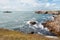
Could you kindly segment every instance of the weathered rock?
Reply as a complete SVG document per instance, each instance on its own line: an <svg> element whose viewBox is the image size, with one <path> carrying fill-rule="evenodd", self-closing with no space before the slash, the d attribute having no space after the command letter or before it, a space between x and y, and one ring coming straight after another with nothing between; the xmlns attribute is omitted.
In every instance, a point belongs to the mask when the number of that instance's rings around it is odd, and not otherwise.
<svg viewBox="0 0 60 40"><path fill-rule="evenodd" d="M60 15L56 15L58 16L54 18L56 20L52 21L48 21L45 23L41 23L45 26L43 27L47 27L49 30L51 32L57 35L58 36L60 36Z"/></svg>
<svg viewBox="0 0 60 40"><path fill-rule="evenodd" d="M35 25L37 23L33 21L29 23L32 25Z"/></svg>
<svg viewBox="0 0 60 40"><path fill-rule="evenodd" d="M59 14L58 11L48 11L47 10L48 14L58 15Z"/></svg>
<svg viewBox="0 0 60 40"><path fill-rule="evenodd" d="M27 20L27 24L32 25L34 25L38 23L35 19L33 19L28 21Z"/></svg>
<svg viewBox="0 0 60 40"><path fill-rule="evenodd" d="M48 14L59 15L60 13L60 11L37 11L34 13L41 14Z"/></svg>
<svg viewBox="0 0 60 40"><path fill-rule="evenodd" d="M46 21L45 23L41 23L45 26L43 27L47 27L49 30L51 32L57 35L58 36L60 36L60 11L38 11L35 13L42 14L50 14L54 15L53 18L54 16L54 20L52 21Z"/></svg>

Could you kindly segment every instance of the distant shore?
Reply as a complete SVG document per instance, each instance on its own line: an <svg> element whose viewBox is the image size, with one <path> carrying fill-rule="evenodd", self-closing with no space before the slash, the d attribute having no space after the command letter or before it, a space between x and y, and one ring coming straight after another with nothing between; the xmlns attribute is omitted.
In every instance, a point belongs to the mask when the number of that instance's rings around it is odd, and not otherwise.
<svg viewBox="0 0 60 40"><path fill-rule="evenodd" d="M48 14L59 15L60 13L60 11L43 11L39 10L41 11L35 11L35 13L40 14Z"/></svg>

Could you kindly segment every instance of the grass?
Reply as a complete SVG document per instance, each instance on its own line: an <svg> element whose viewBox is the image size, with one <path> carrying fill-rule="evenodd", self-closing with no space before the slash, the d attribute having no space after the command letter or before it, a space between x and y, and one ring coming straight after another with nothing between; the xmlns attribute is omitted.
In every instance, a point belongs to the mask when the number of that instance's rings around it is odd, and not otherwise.
<svg viewBox="0 0 60 40"><path fill-rule="evenodd" d="M42 35L34 34L25 34L21 32L14 31L6 29L0 29L0 40L60 40L58 39L47 38Z"/></svg>

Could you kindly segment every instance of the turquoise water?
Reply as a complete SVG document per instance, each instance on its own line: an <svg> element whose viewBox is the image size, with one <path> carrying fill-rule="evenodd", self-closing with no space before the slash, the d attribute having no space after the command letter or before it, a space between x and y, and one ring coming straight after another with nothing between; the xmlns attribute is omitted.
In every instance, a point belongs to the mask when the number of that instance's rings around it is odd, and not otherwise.
<svg viewBox="0 0 60 40"><path fill-rule="evenodd" d="M44 22L48 20L52 20L51 16L53 15L49 14L37 14L32 11L14 11L11 13L6 13L0 12L0 28L3 28L12 30L21 31L25 33L28 33L33 32L38 33L39 32L46 35L55 35L43 29L42 31L41 28L36 28L36 30L32 28L28 27L30 26L26 24L27 22L28 21L32 19L36 19L36 21L38 21L40 23ZM32 27L32 26L31 25L31 27Z"/></svg>
<svg viewBox="0 0 60 40"><path fill-rule="evenodd" d="M48 16L52 16L53 15L45 14L37 14L31 11L15 11L11 13L6 13L0 12L0 28L6 28L11 29L21 27L25 25L27 21L33 19L31 18L35 18L38 22L42 22L47 20L51 20L52 19Z"/></svg>

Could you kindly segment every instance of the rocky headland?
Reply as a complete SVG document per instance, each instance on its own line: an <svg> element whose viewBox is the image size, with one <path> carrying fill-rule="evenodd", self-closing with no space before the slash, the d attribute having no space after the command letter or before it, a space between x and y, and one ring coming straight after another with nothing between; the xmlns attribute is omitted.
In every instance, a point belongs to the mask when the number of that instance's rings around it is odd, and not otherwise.
<svg viewBox="0 0 60 40"><path fill-rule="evenodd" d="M41 23L45 26L43 27L47 27L49 30L51 32L57 35L58 36L60 36L60 11L36 11L37 14L52 14L54 16L51 16L55 18L54 19L53 21L46 21L45 23Z"/></svg>
<svg viewBox="0 0 60 40"><path fill-rule="evenodd" d="M35 11L35 13L40 14L48 14L59 15L60 13L60 11Z"/></svg>

